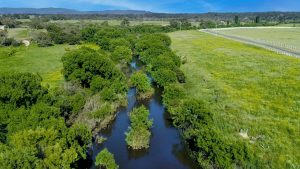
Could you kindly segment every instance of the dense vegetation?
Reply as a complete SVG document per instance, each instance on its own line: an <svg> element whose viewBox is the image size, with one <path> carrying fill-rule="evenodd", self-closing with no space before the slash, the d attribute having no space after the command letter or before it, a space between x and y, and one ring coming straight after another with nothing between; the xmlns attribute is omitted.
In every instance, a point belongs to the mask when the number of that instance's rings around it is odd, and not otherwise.
<svg viewBox="0 0 300 169"><path fill-rule="evenodd" d="M141 72L137 72L133 74L130 79L131 86L136 88L137 92L137 95L139 99L146 99L151 97L153 93L153 90L151 86L150 81L146 74L145 74Z"/></svg>
<svg viewBox="0 0 300 169"><path fill-rule="evenodd" d="M131 147L133 149L138 149L149 148L151 133L149 129L151 128L153 123L151 119L150 121L148 117L149 115L149 111L143 106L138 108L137 108L130 112L130 119L131 125L126 133L126 141L129 147Z"/></svg>
<svg viewBox="0 0 300 169"><path fill-rule="evenodd" d="M126 94L129 87L135 87L139 99L150 98L153 93L151 81L163 90L163 102L170 113L174 124L181 131L182 136L190 151L191 156L204 168L268 168L297 166L298 162L296 149L291 149L292 143L296 138L298 118L295 113L300 106L293 101L298 99L297 72L299 66L292 64L295 60L285 62L281 57L253 47L250 48L258 52L253 55L240 51L241 58L235 55L233 61L232 51L249 46L233 44L233 49L216 48L212 47L231 42L225 41L212 41L204 35L200 43L187 35L175 37L176 48L181 49L180 54L188 57L180 57L171 50L171 38L164 33L179 30L196 28L185 18L170 18L169 26L159 26L143 25L131 26L130 20L124 18L119 26L109 26L108 21L101 24L84 25L51 23L47 15L29 21L29 26L34 29L44 29L33 38L37 43L25 50L23 47L0 47L1 64L0 88L0 168L78 168L78 161L86 158L88 146L91 142L92 132L96 128L106 128L115 117L119 107L126 104ZM131 125L126 134L126 142L133 149L149 148L152 122L149 118L149 112L144 106L130 112ZM96 158L96 165L112 168L118 168L111 153L105 148ZM134 57L143 63L142 69L128 77L128 65ZM18 42L8 37L6 31L0 31L0 46L19 46ZM239 14L222 26L241 26L244 21ZM199 27L204 28L219 26L220 22L201 21ZM17 27L21 24L9 17L2 18L1 22ZM284 70L281 66L273 67L279 63L289 68L284 75L272 74L273 70ZM256 16L254 25L261 25L265 18ZM190 58L191 47L185 44L197 44L197 49ZM7 73L7 71L36 72L43 73L37 75L26 73ZM267 128L257 116L263 113L268 115L261 117L267 122ZM282 134L291 139L277 140L276 134ZM260 57L264 55L271 55L271 61ZM55 83L49 89L45 82ZM52 19L60 19L61 16L48 16ZM242 63L244 70L235 64ZM250 132L245 135L244 130L249 128ZM259 129L253 121L261 124ZM286 101L282 102L280 97L285 97ZM271 83L270 76L276 78ZM283 129L275 129L281 124ZM258 91L265 94L255 95ZM287 120L279 121L277 117ZM286 144L277 148L282 142ZM275 84L277 91L272 90ZM25 59L23 55L31 55ZM261 72L270 74L263 76ZM283 116L281 111L287 111ZM63 69L62 76L59 69ZM261 99L265 101L261 106ZM277 75L283 78L276 79ZM203 54L198 58L198 53ZM268 117L276 122L271 122ZM18 67L16 63L23 65Z"/></svg>
<svg viewBox="0 0 300 169"><path fill-rule="evenodd" d="M98 166L102 166L106 168L107 169L118 169L119 167L116 163L114 157L113 153L112 155L106 148L104 149L97 155L95 165Z"/></svg>
<svg viewBox="0 0 300 169"><path fill-rule="evenodd" d="M66 124L67 118L64 114L72 112L66 112L62 109L61 98L54 95L45 88L41 86L41 79L39 76L27 73L9 73L4 75L0 74L0 107L1 123L0 164L1 168L48 168L57 167L68 168L75 167L80 159L85 159L87 147L91 142L91 133L89 129L82 125L77 125L69 126ZM78 102L75 102L74 105L69 105L76 107Z"/></svg>

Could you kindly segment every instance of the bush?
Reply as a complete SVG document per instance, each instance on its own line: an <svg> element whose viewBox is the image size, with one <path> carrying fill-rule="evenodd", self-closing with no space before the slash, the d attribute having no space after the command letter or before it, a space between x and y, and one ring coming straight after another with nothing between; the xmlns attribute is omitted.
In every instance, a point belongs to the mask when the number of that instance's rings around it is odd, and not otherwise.
<svg viewBox="0 0 300 169"><path fill-rule="evenodd" d="M107 169L118 169L119 167L116 163L114 157L113 153L112 155L106 148L100 152L96 157L95 165L98 166L102 166L106 168Z"/></svg>
<svg viewBox="0 0 300 169"><path fill-rule="evenodd" d="M40 84L42 80L39 76L28 73L10 73L8 74L1 74L0 77L0 103L9 104L13 105L14 107L29 106L30 106L36 103L39 98L46 94L47 90L40 85L42 84Z"/></svg>
<svg viewBox="0 0 300 169"><path fill-rule="evenodd" d="M171 70L167 69L159 69L156 71L152 72L152 76L154 79L154 80L160 87L164 87L171 83L173 83L177 82L177 78L176 73Z"/></svg>
<svg viewBox="0 0 300 169"><path fill-rule="evenodd" d="M117 80L123 81L125 78L124 74L114 66L113 62L110 60L106 54L98 52L92 49L88 48L81 48L68 53L62 57L63 65L64 69L63 70L64 75L67 81L79 81L82 86L89 88L91 83L94 76L98 76L104 79L112 81Z"/></svg>
<svg viewBox="0 0 300 169"><path fill-rule="evenodd" d="M149 148L151 132L148 130L152 127L153 121L148 119L149 113L149 111L143 106L133 110L130 114L130 117L131 127L128 128L128 132L124 133L126 134L126 141L129 146L134 149L138 149Z"/></svg>
<svg viewBox="0 0 300 169"><path fill-rule="evenodd" d="M101 98L101 99L105 101L109 101L111 102L116 100L117 98L116 94L113 88L110 88L106 87L100 92Z"/></svg>
<svg viewBox="0 0 300 169"><path fill-rule="evenodd" d="M52 46L53 44L53 43L50 36L46 33L45 32L41 32L37 35L36 40L39 47L45 47Z"/></svg>
<svg viewBox="0 0 300 169"><path fill-rule="evenodd" d="M171 84L165 87L163 93L163 101L164 105L166 105L168 109L175 107L180 105L181 101L186 97L184 89L181 85L174 83L176 84Z"/></svg>
<svg viewBox="0 0 300 169"><path fill-rule="evenodd" d="M151 84L146 74L145 74L141 72L137 72L133 74L130 79L131 85L137 89L137 93L145 93L151 91L152 87L151 89Z"/></svg>
<svg viewBox="0 0 300 169"><path fill-rule="evenodd" d="M124 64L128 64L132 59L132 56L133 54L130 48L126 46L120 46L116 47L112 54L112 60L118 63Z"/></svg>

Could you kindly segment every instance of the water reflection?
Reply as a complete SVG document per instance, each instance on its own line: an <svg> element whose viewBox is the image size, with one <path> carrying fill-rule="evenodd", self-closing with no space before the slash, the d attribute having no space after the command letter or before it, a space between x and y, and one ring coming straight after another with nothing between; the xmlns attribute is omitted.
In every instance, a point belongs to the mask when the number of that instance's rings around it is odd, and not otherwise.
<svg viewBox="0 0 300 169"><path fill-rule="evenodd" d="M128 106L119 112L113 124L107 129L99 132L99 136L107 137L107 141L100 145L94 142L89 155L91 156L94 164L95 158L100 151L106 147L110 152L114 154L117 163L121 169L181 169L196 168L195 164L189 157L181 141L179 132L172 125L169 114L165 110L164 106L162 104L161 91L156 88L154 95L150 101L142 102L137 102L136 97L136 90L132 87L128 93ZM153 119L153 128L150 129L152 134L150 144L150 148L146 150L133 151L133 150L127 147L125 140L125 133L130 125L128 113L135 107L139 107L140 105L144 105L150 110L150 118ZM95 168L93 163L92 169Z"/></svg>

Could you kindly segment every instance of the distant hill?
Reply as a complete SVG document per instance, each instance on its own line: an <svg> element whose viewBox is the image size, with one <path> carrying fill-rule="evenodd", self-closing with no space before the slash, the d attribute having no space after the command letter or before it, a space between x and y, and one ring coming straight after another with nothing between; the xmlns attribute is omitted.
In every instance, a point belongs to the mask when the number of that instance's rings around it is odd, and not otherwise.
<svg viewBox="0 0 300 169"><path fill-rule="evenodd" d="M59 8L0 8L0 14L115 14L119 15L138 14L149 14L152 13L147 11L131 10L114 10L96 11L80 11L71 9Z"/></svg>

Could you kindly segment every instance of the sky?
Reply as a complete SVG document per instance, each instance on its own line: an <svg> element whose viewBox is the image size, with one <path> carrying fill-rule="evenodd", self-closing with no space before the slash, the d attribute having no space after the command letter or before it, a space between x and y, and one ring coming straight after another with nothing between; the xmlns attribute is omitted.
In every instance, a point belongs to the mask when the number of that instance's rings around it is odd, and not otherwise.
<svg viewBox="0 0 300 169"><path fill-rule="evenodd" d="M23 7L30 8L45 8L49 7L66 8L79 10L86 11L91 11L112 10L116 9L127 10L144 10L154 12L177 13L194 13L217 12L251 12L274 11L300 11L300 0L0 0L0 7L14 7L19 8Z"/></svg>

